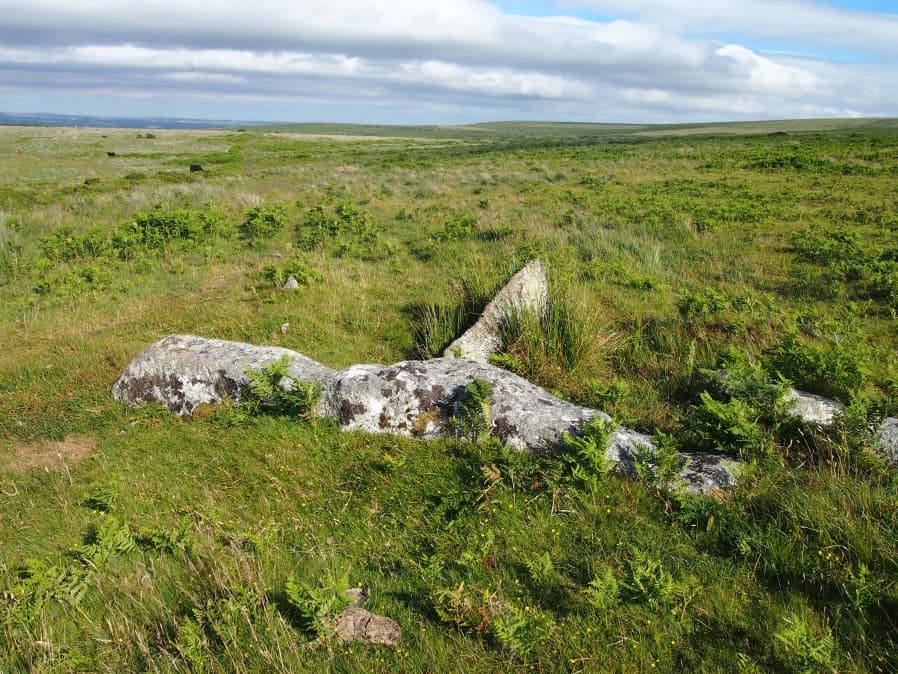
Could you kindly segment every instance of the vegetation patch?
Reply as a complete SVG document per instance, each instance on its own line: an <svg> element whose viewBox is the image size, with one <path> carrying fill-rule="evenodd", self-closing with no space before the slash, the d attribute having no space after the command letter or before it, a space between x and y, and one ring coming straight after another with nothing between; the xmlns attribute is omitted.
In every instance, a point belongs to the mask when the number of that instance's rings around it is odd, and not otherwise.
<svg viewBox="0 0 898 674"><path fill-rule="evenodd" d="M60 146L51 128L0 127L10 145L41 149L41 162L19 162L0 176L0 534L0 671L172 671L597 671L887 672L898 670L898 471L883 458L871 428L898 411L895 299L898 127L889 120L865 120L850 128L816 122L670 128L535 124L480 124L477 129L370 128L358 139L347 126L192 133L138 140L136 131L115 132L115 162L89 131ZM132 356L167 333L188 333L295 349L333 367L436 356L476 320L499 286L533 256L551 271L553 305L547 316L512 316L494 361L575 402L608 412L544 457L510 451L484 433L501 413L482 381L446 394L456 405L453 436L437 440L346 432L311 417L321 391L291 380L286 360L252 372L246 400L175 417L159 406L127 407L111 399L110 388ZM330 630L346 586L370 587L369 609L399 622L403 639L394 647L342 644ZM683 494L669 488L685 451L713 451L746 460L737 485L720 499ZM606 457L618 423L651 436L658 451L633 457L636 479L617 476ZM784 393L791 387L839 399L846 410L827 427L795 420ZM301 291L275 292L292 275ZM190 175L186 168L199 160L213 170Z"/></svg>

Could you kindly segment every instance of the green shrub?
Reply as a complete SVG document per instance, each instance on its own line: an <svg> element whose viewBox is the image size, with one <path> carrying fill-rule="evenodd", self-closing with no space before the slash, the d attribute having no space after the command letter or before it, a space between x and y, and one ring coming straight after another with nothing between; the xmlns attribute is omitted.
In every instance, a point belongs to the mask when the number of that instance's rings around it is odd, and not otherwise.
<svg viewBox="0 0 898 674"><path fill-rule="evenodd" d="M759 413L759 418L765 423L773 425L780 421L787 412L790 404L786 402L786 396L790 388L790 382L780 375L773 376L759 362L752 360L747 352L737 347L725 347L718 359L717 370L701 370L703 375L716 397L726 397L737 398L747 403Z"/></svg>
<svg viewBox="0 0 898 674"><path fill-rule="evenodd" d="M113 247L122 259L132 258L138 251L137 247L154 251L160 251L170 244L180 242L195 244L230 234L218 213L181 209L167 210L157 209L136 215L132 223L118 228L113 238Z"/></svg>
<svg viewBox="0 0 898 674"><path fill-rule="evenodd" d="M810 277L804 282L811 289L826 284L841 286L843 292L851 299L873 300L881 302L889 308L898 310L898 257L892 249L878 251L862 244L862 238L858 232L847 230L830 230L815 228L796 233L791 238L790 249L799 261L812 266L810 270L804 269L797 275Z"/></svg>
<svg viewBox="0 0 898 674"><path fill-rule="evenodd" d="M589 604L602 613L610 612L620 603L621 587L614 570L608 566L603 566L602 571L595 575L583 592Z"/></svg>
<svg viewBox="0 0 898 674"><path fill-rule="evenodd" d="M617 427L612 420L596 417L583 425L576 437L566 433L562 439L564 455L570 466L571 477L575 482L595 489L608 473L613 469L615 464L607 458L606 453L614 433Z"/></svg>
<svg viewBox="0 0 898 674"><path fill-rule="evenodd" d="M252 414L265 413L294 417L307 418L313 413L322 392L320 382L301 382L290 377L288 370L291 361L290 356L286 355L278 360L257 370L247 369L246 374L249 380L243 403L244 407Z"/></svg>
<svg viewBox="0 0 898 674"><path fill-rule="evenodd" d="M794 328L783 334L767 352L772 368L795 383L795 387L815 393L834 397L846 402L850 400L853 394L859 391L871 376L871 366L874 355L858 334L822 334L822 343L803 339Z"/></svg>
<svg viewBox="0 0 898 674"><path fill-rule="evenodd" d="M304 261L297 258L293 258L280 264L266 264L259 273L259 277L277 287L281 287L291 275L301 285L309 285L323 281L322 273Z"/></svg>
<svg viewBox="0 0 898 674"><path fill-rule="evenodd" d="M630 598L637 601L643 601L651 606L672 607L686 597L688 589L686 585L678 580L668 571L663 566L660 561L641 550L633 549L631 558L629 562L629 577L626 583L625 587Z"/></svg>
<svg viewBox="0 0 898 674"><path fill-rule="evenodd" d="M239 228L240 237L250 245L254 245L268 241L278 234L286 224L287 218L285 210L279 206L268 206L264 205L255 207L249 210Z"/></svg>
<svg viewBox="0 0 898 674"><path fill-rule="evenodd" d="M531 607L520 608L512 606L498 614L495 618L493 627L497 640L516 655L523 658L527 657L552 635L555 626L550 617Z"/></svg>
<svg viewBox="0 0 898 674"><path fill-rule="evenodd" d="M284 593L291 607L296 611L302 627L308 632L314 634L325 634L328 620L336 617L342 609L349 605L350 601L346 591L350 588L348 577L348 571L344 573L323 585L314 585L303 583L291 575L285 583Z"/></svg>
<svg viewBox="0 0 898 674"><path fill-rule="evenodd" d="M132 221L120 225L111 231L95 226L77 234L71 226L61 226L49 235L40 239L39 245L44 257L52 261L71 262L87 259L113 259L130 260L145 252L159 253L174 243L189 248L213 239L229 236L230 232L217 213L183 209L166 210L156 209L135 215Z"/></svg>
<svg viewBox="0 0 898 674"><path fill-rule="evenodd" d="M654 448L650 449L644 445L638 445L634 460L634 467L637 477L648 486L655 487L665 490L675 487L674 481L683 466L683 459L679 451L679 447L675 438L667 434L658 432L653 439Z"/></svg>
<svg viewBox="0 0 898 674"><path fill-rule="evenodd" d="M706 390L700 394L700 404L693 409L689 417L690 426L700 445L705 449L718 452L731 453L748 458L758 455L766 445L766 435L759 422L760 415L750 404L739 398L732 398L728 401L715 400Z"/></svg>
<svg viewBox="0 0 898 674"><path fill-rule="evenodd" d="M489 399L493 389L488 380L476 379L465 387L465 393L456 404L456 410L453 416L452 423L457 435L461 438L474 442L486 442L490 435L492 426L491 407Z"/></svg>
<svg viewBox="0 0 898 674"><path fill-rule="evenodd" d="M829 266L838 266L855 264L864 258L864 253L861 248L861 239L857 232L842 230L834 230L819 228L812 228L794 233L790 239L789 249L799 259L810 264Z"/></svg>
<svg viewBox="0 0 898 674"><path fill-rule="evenodd" d="M340 203L330 211L323 205L318 205L309 211L305 220L296 227L295 234L297 246L303 250L311 250L326 244L331 246L335 255L339 257L351 257L365 261L377 261L385 259L397 251L396 245L387 238L373 215L349 203Z"/></svg>
<svg viewBox="0 0 898 674"><path fill-rule="evenodd" d="M110 233L97 227L89 228L78 235L71 226L61 226L47 236L41 238L39 242L40 250L45 257L51 260L65 262L91 257L98 257L108 252L111 248Z"/></svg>
<svg viewBox="0 0 898 674"><path fill-rule="evenodd" d="M311 250L319 246L326 241L334 237L340 232L341 224L338 218L334 216L322 205L318 205L308 211L306 219L295 227L296 245L303 250Z"/></svg>
<svg viewBox="0 0 898 674"><path fill-rule="evenodd" d="M756 301L748 294L731 294L722 290L707 287L698 291L692 292L685 292L678 302L677 307L681 317L686 321L694 321L717 315L726 311L741 311L751 308L756 305Z"/></svg>
<svg viewBox="0 0 898 674"><path fill-rule="evenodd" d="M458 242L474 238L477 233L478 227L477 218L471 214L463 213L458 213L447 220L442 229L437 235L438 239L443 242Z"/></svg>
<svg viewBox="0 0 898 674"><path fill-rule="evenodd" d="M774 638L781 651L782 659L792 670L804 674L811 674L817 672L827 672L836 670L834 659L836 643L828 627L821 633L817 633L808 622L800 615L792 614L779 629L774 632Z"/></svg>

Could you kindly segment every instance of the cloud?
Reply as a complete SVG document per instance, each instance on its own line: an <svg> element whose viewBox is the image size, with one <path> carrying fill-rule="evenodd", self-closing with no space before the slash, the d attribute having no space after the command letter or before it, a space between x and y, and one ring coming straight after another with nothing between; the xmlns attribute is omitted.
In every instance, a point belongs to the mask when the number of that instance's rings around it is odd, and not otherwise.
<svg viewBox="0 0 898 674"><path fill-rule="evenodd" d="M834 47L856 49L866 54L898 54L898 14L846 9L808 0L729 0L715 3L704 0L558 0L559 9L587 8L601 12L620 13L647 23L662 25L679 32L727 34L766 38L785 38L795 49L810 45L816 50Z"/></svg>
<svg viewBox="0 0 898 674"><path fill-rule="evenodd" d="M56 101L93 90L138 96L158 91L236 101L277 101L300 106L304 100L354 111L363 122L365 105L420 109L420 122L485 118L500 111L506 116L635 121L706 119L837 114L897 114L895 61L881 56L882 67L764 53L735 41L696 37L695 25L765 30L772 35L802 7L812 14L798 31L810 41L828 20L845 19L843 26L874 24L866 13L838 11L812 2L733 1L723 9L708 9L696 0L570 0L604 11L627 11L626 18L597 22L569 16L535 17L504 13L485 0L372 0L311 0L304 3L161 0L139 7L110 0L31 0L26 3L0 0L0 87L20 92L55 92ZM871 43L878 45L894 24L888 15L881 18ZM770 26L750 10L761 6Z"/></svg>

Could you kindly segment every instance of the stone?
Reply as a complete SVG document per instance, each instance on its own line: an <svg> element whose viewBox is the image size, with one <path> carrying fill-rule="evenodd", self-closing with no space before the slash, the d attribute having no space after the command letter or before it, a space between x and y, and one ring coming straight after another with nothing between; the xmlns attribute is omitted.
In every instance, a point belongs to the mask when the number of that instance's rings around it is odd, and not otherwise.
<svg viewBox="0 0 898 674"><path fill-rule="evenodd" d="M444 358L457 358L487 364L489 356L495 353L501 346L500 334L507 317L515 313L543 315L548 308L549 296L547 276L545 266L538 260L532 260L513 276L486 307L478 321L461 336L450 344L443 353Z"/></svg>
<svg viewBox="0 0 898 674"><path fill-rule="evenodd" d="M287 278L282 287L284 289L290 290L297 289L301 286L295 277L291 275Z"/></svg>
<svg viewBox="0 0 898 674"><path fill-rule="evenodd" d="M334 374L333 370L297 352L280 347L260 346L199 337L192 335L171 335L150 346L135 357L113 386L113 398L133 404L145 402L160 402L174 413L181 415L191 413L198 405L221 402L227 399L240 400L242 392L248 383L246 368L256 369L269 365L286 355L292 359L287 372L294 378L303 381L324 381Z"/></svg>
<svg viewBox="0 0 898 674"><path fill-rule="evenodd" d="M261 346L203 338L192 335L171 335L145 349L129 364L113 388L114 398L133 404L154 401L162 403L176 414L187 414L201 404L240 399L249 381L246 370L264 367L286 355L291 359L283 386L288 387L295 381L320 383L322 394L314 413L335 420L342 430L387 433L428 438L451 436L455 431L452 423L472 381L483 380L491 384L489 433L512 449L549 455L561 449L565 433L575 435L592 419L610 420L606 413L564 401L519 376L495 366L464 360L442 358L405 361L389 366L362 364L335 371L295 351L277 347ZM736 483L731 458L715 455L682 454L685 466L676 485L691 493L712 493ZM654 451L650 437L621 427L614 434L605 455L621 474L634 475L637 455Z"/></svg>
<svg viewBox="0 0 898 674"><path fill-rule="evenodd" d="M388 366L374 365L355 365L338 372L325 384L321 407L325 416L336 419L342 429L427 437L440 437L452 434L451 421L464 397L466 387L477 379L489 382L493 389L490 396L491 420L489 432L511 448L546 454L558 446L564 433L573 433L594 417L608 418L604 413L560 400L539 387L515 374L494 366L470 361L438 358L422 361L405 361Z"/></svg>
<svg viewBox="0 0 898 674"><path fill-rule="evenodd" d="M791 388L785 395L785 401L791 405L789 413L805 422L828 426L832 424L837 416L844 412L844 406L836 401L825 397Z"/></svg>
<svg viewBox="0 0 898 674"><path fill-rule="evenodd" d="M737 479L744 467L743 463L726 455L707 453L681 453L680 455L685 461L684 465L671 485L667 485L673 490L681 490L690 494L699 494L707 496L719 496L736 485Z"/></svg>
<svg viewBox="0 0 898 674"><path fill-rule="evenodd" d="M717 496L729 488L735 486L738 475L744 464L727 455L708 453L686 453L679 453L682 468L670 484L665 485L670 491L679 491L695 495ZM615 465L614 472L627 477L635 476L637 459L640 454L649 458L656 449L649 436L621 427L614 432L605 454L605 459Z"/></svg>
<svg viewBox="0 0 898 674"><path fill-rule="evenodd" d="M369 594L367 590L361 587L354 587L346 590L345 594L350 603L350 607L359 607L364 605L369 600Z"/></svg>
<svg viewBox="0 0 898 674"><path fill-rule="evenodd" d="M891 417L884 420L876 432L876 437L879 443L879 447L887 461L893 465L898 466L898 418Z"/></svg>
<svg viewBox="0 0 898 674"><path fill-rule="evenodd" d="M843 413L845 408L841 403L829 398L790 387L784 395L784 401L789 407L789 413L804 422L824 426L828 426L832 424L837 416ZM705 380L720 387L725 391L729 390L727 385L730 375L724 371L719 371L712 374L699 373Z"/></svg>
<svg viewBox="0 0 898 674"><path fill-rule="evenodd" d="M342 611L336 619L335 632L340 639L345 642L361 642L366 645L382 645L393 646L398 645L401 637L401 629L398 623L389 617L377 615L357 606L350 606Z"/></svg>

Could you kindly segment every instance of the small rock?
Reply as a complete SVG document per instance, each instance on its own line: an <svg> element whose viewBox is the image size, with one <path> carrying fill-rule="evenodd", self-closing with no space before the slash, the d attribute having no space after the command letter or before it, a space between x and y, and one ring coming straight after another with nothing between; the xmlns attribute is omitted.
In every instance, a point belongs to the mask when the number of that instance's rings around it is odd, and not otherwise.
<svg viewBox="0 0 898 674"><path fill-rule="evenodd" d="M383 645L394 646L399 643L401 632L399 624L394 620L385 616L380 616L355 606L350 606L342 611L337 619L335 629L336 633L342 641L347 642L360 641L366 645Z"/></svg>
<svg viewBox="0 0 898 674"><path fill-rule="evenodd" d="M355 587L346 590L345 594L350 603L350 607L359 607L365 604L369 597L368 593L363 587Z"/></svg>
<svg viewBox="0 0 898 674"><path fill-rule="evenodd" d="M289 322L285 322L281 324L280 329L281 334L287 334L289 327Z"/></svg>
<svg viewBox="0 0 898 674"><path fill-rule="evenodd" d="M881 449L887 460L894 465L898 465L898 418L891 417L886 419L880 426L876 434Z"/></svg>
<svg viewBox="0 0 898 674"><path fill-rule="evenodd" d="M844 412L844 406L834 400L814 394L794 389L790 389L785 397L785 401L792 404L789 411L794 416L807 423L814 423L824 426L830 426L834 421L836 416Z"/></svg>
<svg viewBox="0 0 898 674"><path fill-rule="evenodd" d="M299 283L295 277L291 275L287 279L284 283L282 287L283 289L287 289L291 290L299 288Z"/></svg>

